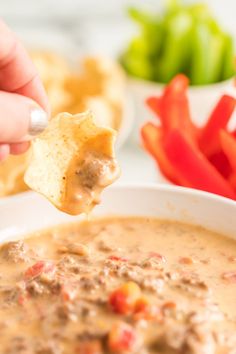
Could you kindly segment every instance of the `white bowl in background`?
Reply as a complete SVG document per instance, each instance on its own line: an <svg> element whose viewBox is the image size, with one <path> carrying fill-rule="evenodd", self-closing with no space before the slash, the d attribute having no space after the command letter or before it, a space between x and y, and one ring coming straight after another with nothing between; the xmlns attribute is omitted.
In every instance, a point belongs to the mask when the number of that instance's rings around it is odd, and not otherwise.
<svg viewBox="0 0 236 354"><path fill-rule="evenodd" d="M49 51L59 55L65 58L72 67L76 67L78 65L79 59L88 54L88 53L83 51L83 49L79 44L68 31L55 29L52 25L44 28L20 28L16 29L19 36L26 47L31 50L40 51ZM122 117L119 131L118 131L116 147L119 149L124 145L130 134L133 126L134 120L134 112L133 97L129 93L127 88L127 92L125 92L125 98Z"/></svg>
<svg viewBox="0 0 236 354"><path fill-rule="evenodd" d="M134 124L134 105L132 96L130 94L126 94L126 98L124 104L122 117L121 122L117 136L116 146L117 150L121 148L125 143L128 139L132 131Z"/></svg>
<svg viewBox="0 0 236 354"><path fill-rule="evenodd" d="M189 97L191 114L194 122L199 126L204 124L209 116L209 114L216 103L221 96L226 93L236 96L236 90L233 84L233 78L219 83L202 86L190 86L188 90L188 95ZM153 114L145 103L146 99L150 96L160 95L163 91L165 85L140 79L132 78L130 77L128 81L129 92L132 94L134 102L135 126L132 137L136 142L139 137L139 132L140 128L144 123L152 118Z"/></svg>
<svg viewBox="0 0 236 354"><path fill-rule="evenodd" d="M236 202L232 201L228 199L204 192L178 187L158 185L143 185L121 186L117 185L107 189L102 196L102 203L94 209L93 216L100 216L116 215L129 216L142 216L155 217L163 219L175 220L196 225L200 225L208 229L236 238ZM39 195L32 192L28 192L0 200L0 240L1 242L20 237L25 234L41 229L58 224L77 220L83 218L68 215L59 211L49 203L46 199Z"/></svg>

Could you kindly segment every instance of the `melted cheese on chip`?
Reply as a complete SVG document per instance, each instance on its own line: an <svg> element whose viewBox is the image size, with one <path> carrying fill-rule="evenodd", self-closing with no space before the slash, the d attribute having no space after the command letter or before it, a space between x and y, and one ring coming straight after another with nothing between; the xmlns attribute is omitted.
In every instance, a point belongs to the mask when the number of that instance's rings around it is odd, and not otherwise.
<svg viewBox="0 0 236 354"><path fill-rule="evenodd" d="M32 141L32 159L25 174L25 183L32 189L42 194L46 197L59 209L71 215L76 215L84 212L87 213L99 202L101 191L119 177L120 171L114 155L114 149L115 133L112 129L96 126L90 112L86 112L81 114L73 115L66 113L61 113L51 120L48 127L41 135Z"/></svg>

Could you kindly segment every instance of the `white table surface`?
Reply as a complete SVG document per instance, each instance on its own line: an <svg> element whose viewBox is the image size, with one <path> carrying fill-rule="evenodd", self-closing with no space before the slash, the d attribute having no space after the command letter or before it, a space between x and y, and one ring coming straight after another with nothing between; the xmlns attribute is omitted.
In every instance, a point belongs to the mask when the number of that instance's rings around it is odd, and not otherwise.
<svg viewBox="0 0 236 354"><path fill-rule="evenodd" d="M154 183L156 182L161 183L165 183L164 179L160 173L156 164L153 160L142 147L137 144L127 142L117 153L117 157L121 167L121 175L117 183Z"/></svg>

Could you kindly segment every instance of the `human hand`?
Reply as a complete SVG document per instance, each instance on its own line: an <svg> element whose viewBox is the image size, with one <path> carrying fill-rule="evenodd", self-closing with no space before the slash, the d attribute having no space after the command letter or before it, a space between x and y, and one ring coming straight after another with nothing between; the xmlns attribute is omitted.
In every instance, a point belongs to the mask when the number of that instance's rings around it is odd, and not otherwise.
<svg viewBox="0 0 236 354"><path fill-rule="evenodd" d="M17 38L15 34L0 20L0 161L4 160L9 154L20 154L26 151L30 145L29 141L31 137L43 131L47 125L49 110L49 106L46 94L40 79L34 66L24 47Z"/></svg>

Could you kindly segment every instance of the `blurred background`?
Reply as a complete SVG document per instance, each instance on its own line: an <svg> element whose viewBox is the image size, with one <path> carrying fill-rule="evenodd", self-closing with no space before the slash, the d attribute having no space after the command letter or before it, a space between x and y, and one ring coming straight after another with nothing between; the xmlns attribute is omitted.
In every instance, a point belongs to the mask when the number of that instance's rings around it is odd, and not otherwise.
<svg viewBox="0 0 236 354"><path fill-rule="evenodd" d="M1 3L1 16L18 35L30 51L48 92L54 115L61 111L68 111L73 114L88 108L93 110L99 123L111 126L118 130L118 157L121 163L122 171L120 182L153 182L170 183L157 167L158 163L146 153L140 138L140 127L148 120L153 118L152 111L146 107L145 100L151 95L160 95L163 91L164 85L177 74L182 72L189 77L191 86L188 91L193 122L198 126L204 125L217 100L224 92L235 96L235 89L233 81L235 71L234 66L236 30L235 20L236 8L236 0L189 0L184 1L172 0L44 0L37 1L27 0L8 0ZM0 195L6 195L25 188L22 177L28 160L24 156L22 160L10 160L4 165L0 165L0 176L7 176L0 186ZM9 180L7 170L16 165L22 165L21 171L14 176L15 180L6 186ZM235 116L230 123L234 129ZM138 10L128 11L131 7Z"/></svg>
<svg viewBox="0 0 236 354"><path fill-rule="evenodd" d="M42 44L54 46L64 46L63 50L74 48L74 50L82 50L97 51L111 55L116 55L124 45L124 41L128 41L131 35L135 30L135 26L129 21L126 9L130 6L140 6L150 10L161 11L165 2L161 0L135 0L131 1L127 0L88 0L84 1L80 0L42 0L38 1L24 0L8 0L1 3L1 15L4 20L27 41ZM205 0L224 27L235 34L236 30L235 22L236 4L235 0ZM189 0L184 3L194 3L194 0Z"/></svg>

